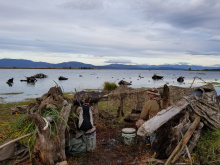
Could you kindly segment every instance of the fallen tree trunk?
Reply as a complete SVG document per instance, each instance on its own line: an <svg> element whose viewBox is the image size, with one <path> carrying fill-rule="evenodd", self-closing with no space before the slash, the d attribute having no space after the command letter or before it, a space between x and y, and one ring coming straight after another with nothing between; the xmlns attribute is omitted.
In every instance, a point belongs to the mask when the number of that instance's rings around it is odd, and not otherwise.
<svg viewBox="0 0 220 165"><path fill-rule="evenodd" d="M137 134L137 135L142 136L148 136L150 135L161 126L173 117L179 113L189 104L187 100L185 99L181 99L176 105L168 107L168 108L161 111L155 116L146 122L138 129Z"/></svg>

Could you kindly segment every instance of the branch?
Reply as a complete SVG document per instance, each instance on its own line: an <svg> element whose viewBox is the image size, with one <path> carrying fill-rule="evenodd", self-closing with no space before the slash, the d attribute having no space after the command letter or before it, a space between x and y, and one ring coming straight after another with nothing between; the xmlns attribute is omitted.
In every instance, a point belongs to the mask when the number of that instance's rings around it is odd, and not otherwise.
<svg viewBox="0 0 220 165"><path fill-rule="evenodd" d="M26 137L30 136L34 134L34 132L30 133L29 133L23 136L16 139L10 141L0 146L0 150L1 149L10 144L20 140Z"/></svg>

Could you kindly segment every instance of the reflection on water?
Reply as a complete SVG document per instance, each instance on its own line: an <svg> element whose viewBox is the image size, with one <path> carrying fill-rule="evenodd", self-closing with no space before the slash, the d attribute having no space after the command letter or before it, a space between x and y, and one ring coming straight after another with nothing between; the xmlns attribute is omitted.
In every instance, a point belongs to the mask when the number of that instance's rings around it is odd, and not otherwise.
<svg viewBox="0 0 220 165"><path fill-rule="evenodd" d="M65 92L74 92L75 87L79 91L85 89L102 89L105 81L118 83L121 79L122 80L133 83L130 87L136 88L145 87L160 87L166 84L170 86L190 87L193 81L194 77L200 77L196 79L191 87L195 87L204 85L204 81L207 82L220 82L216 81L219 76L220 72L189 71L157 70L88 70L48 69L0 69L0 74L1 78L0 83L0 98L5 98L4 100L8 102L14 102L23 100L26 98L32 98L41 97L44 93L48 92L49 88L56 86L56 84L60 85ZM30 77L39 73L42 73L48 76L47 78L37 79L36 83L29 83L19 81L26 77ZM163 79L154 81L151 77L155 74L163 76ZM6 83L9 78L14 78L13 84L14 85L10 86ZM23 94L17 95L1 95L4 93L17 93L20 92L24 92ZM177 82L177 79L181 76L185 77L183 83ZM61 76L68 78L68 80L64 81L60 81L57 79ZM216 86L216 90L219 96L220 94L220 88Z"/></svg>

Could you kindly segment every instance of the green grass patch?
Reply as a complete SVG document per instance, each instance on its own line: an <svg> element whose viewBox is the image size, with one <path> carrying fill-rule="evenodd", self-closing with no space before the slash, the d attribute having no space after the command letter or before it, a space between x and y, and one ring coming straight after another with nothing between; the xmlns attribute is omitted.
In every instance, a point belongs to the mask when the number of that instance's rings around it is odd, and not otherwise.
<svg viewBox="0 0 220 165"><path fill-rule="evenodd" d="M220 85L220 83L218 82L210 82L211 84L216 85Z"/></svg>
<svg viewBox="0 0 220 165"><path fill-rule="evenodd" d="M217 87L220 87L220 82L213 81L209 82L205 82L203 81L198 83L203 83L204 84L209 83Z"/></svg>
<svg viewBox="0 0 220 165"><path fill-rule="evenodd" d="M119 86L115 85L117 84L113 82L114 83L107 82L104 82L103 87L103 91L110 92L114 90Z"/></svg>
<svg viewBox="0 0 220 165"><path fill-rule="evenodd" d="M25 93L23 92L20 92L16 93L1 93L1 95L17 95Z"/></svg>
<svg viewBox="0 0 220 165"><path fill-rule="evenodd" d="M74 92L64 92L63 95L68 98L73 98L75 94Z"/></svg>
<svg viewBox="0 0 220 165"><path fill-rule="evenodd" d="M205 133L200 139L198 144L197 145L195 152L194 152L196 160L197 161L203 164L220 164L220 127L218 130L214 131L210 131L210 130Z"/></svg>
<svg viewBox="0 0 220 165"><path fill-rule="evenodd" d="M0 104L0 143L3 142L3 141L9 133L10 131L10 123L14 123L21 115L20 114L14 115L11 114L11 107L13 107L27 105L35 100L36 99L27 99L27 100L19 102L15 102L7 103Z"/></svg>

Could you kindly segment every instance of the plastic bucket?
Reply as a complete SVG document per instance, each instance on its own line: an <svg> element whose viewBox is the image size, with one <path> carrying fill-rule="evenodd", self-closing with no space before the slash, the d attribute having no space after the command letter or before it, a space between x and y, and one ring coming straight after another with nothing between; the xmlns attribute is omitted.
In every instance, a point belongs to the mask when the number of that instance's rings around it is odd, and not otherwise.
<svg viewBox="0 0 220 165"><path fill-rule="evenodd" d="M122 140L124 144L125 145L133 145L135 141L136 133L136 129L132 128L126 128L122 129Z"/></svg>
<svg viewBox="0 0 220 165"><path fill-rule="evenodd" d="M96 130L97 129L93 128L94 130L92 132L86 133L88 132L85 133L86 141L87 151L91 151L96 149Z"/></svg>

